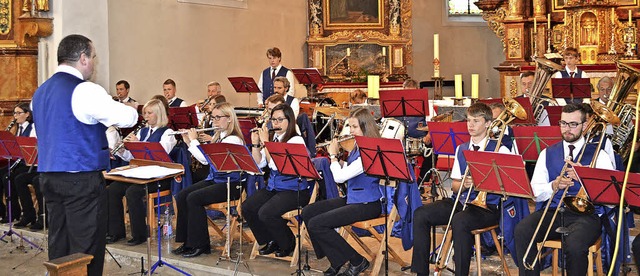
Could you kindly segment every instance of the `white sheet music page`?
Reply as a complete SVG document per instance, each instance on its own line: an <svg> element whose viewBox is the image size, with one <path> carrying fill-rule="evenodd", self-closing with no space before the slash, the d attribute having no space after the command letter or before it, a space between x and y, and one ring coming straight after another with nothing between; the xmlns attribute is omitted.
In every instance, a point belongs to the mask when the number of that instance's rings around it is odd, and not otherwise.
<svg viewBox="0 0 640 276"><path fill-rule="evenodd" d="M178 169L168 168L156 165L151 165L147 166L141 166L133 168L122 170L113 170L108 173L108 175L117 175L125 177L143 179L147 179L158 178L178 173L181 173L185 170Z"/></svg>

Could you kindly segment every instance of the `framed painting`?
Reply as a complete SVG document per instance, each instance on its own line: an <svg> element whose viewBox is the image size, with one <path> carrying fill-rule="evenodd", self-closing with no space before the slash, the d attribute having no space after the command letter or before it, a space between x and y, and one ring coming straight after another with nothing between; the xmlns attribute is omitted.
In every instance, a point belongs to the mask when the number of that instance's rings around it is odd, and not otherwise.
<svg viewBox="0 0 640 276"><path fill-rule="evenodd" d="M564 9L570 2L574 2L575 1L567 0L553 0L553 11L559 10L560 9ZM637 7L638 5L638 0L618 0L616 4L621 7L626 6Z"/></svg>
<svg viewBox="0 0 640 276"><path fill-rule="evenodd" d="M385 0L323 0L324 20L324 30L349 29L379 29L384 28L384 4Z"/></svg>

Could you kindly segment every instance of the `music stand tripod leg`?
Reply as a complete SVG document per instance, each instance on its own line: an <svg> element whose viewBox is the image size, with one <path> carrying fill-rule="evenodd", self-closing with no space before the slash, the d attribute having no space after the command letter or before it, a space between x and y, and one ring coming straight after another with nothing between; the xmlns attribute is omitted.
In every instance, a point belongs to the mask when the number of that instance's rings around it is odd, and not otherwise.
<svg viewBox="0 0 640 276"><path fill-rule="evenodd" d="M240 214L238 211L239 229L240 229L239 234L239 247L237 255L235 262L234 273L234 275L238 275L239 265L241 262L245 267L249 273L249 274L253 276L253 274L248 263L243 261L243 245L243 219ZM242 191L242 186L240 183L240 196L238 206L237 208L242 205L242 197L243 189Z"/></svg>

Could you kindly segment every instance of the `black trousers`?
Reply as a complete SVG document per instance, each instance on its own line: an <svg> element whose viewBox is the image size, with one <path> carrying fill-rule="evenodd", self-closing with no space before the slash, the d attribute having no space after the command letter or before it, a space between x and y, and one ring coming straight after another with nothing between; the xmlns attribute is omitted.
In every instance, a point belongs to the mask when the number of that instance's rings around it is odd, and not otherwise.
<svg viewBox="0 0 640 276"><path fill-rule="evenodd" d="M344 264L350 259L359 255L335 229L342 226L349 225L356 222L376 218L380 216L382 209L380 201L357 204L346 204L346 198L335 198L326 200L319 201L307 206L303 209L302 216L307 227L312 244L318 260L327 255L332 267L336 268Z"/></svg>
<svg viewBox="0 0 640 276"><path fill-rule="evenodd" d="M39 183L39 175L35 168L30 172L24 172L20 174L15 177L15 183L16 191L22 206L22 218L28 220L41 219L41 215L44 213L42 192ZM32 198L31 194L28 187L31 183L35 191L37 201L39 205L37 216L36 218L36 212Z"/></svg>
<svg viewBox="0 0 640 276"><path fill-rule="evenodd" d="M289 211L294 210L298 207L298 191L270 191L263 189L257 191L242 204L242 213L257 241L261 245L273 241L282 249L292 249L295 245L295 238L292 232L287 225L287 221L280 216ZM309 190L301 190L299 193L300 197L299 201L301 206L305 206L309 202L310 196Z"/></svg>
<svg viewBox="0 0 640 276"><path fill-rule="evenodd" d="M588 267L588 248L597 240L601 233L601 222L597 215L587 215L574 213L568 210L564 212L564 218L565 226L569 228L570 232L565 238L565 245L562 250L566 256L566 266L568 275L586 275L588 269L593 269ZM515 230L515 236L516 250L518 257L516 260L519 268L519 275L540 275L540 264L539 260L533 270L526 270L522 263L527 248L534 234L536 227L542 216L544 210L540 210L533 213L526 217L517 224ZM551 218L555 209L550 208L547 213L536 238L527 258L528 263L532 263L537 251L536 244L542 241L545 232L551 222ZM561 236L553 230L561 226L561 218L559 213L552 225L548 239L553 240L560 240Z"/></svg>
<svg viewBox="0 0 640 276"><path fill-rule="evenodd" d="M103 269L106 240L106 224L105 215L106 203L105 182L101 171L95 172L71 173L41 173L40 178L43 193L49 213L48 245L49 259L53 259L76 253L86 253L94 256L88 267L88 275L102 275Z"/></svg>
<svg viewBox="0 0 640 276"><path fill-rule="evenodd" d="M640 272L640 234L636 236L632 243L632 250L635 262L638 269Z"/></svg>
<svg viewBox="0 0 640 276"><path fill-rule="evenodd" d="M452 219L451 228L452 238L454 242L454 249L455 275L469 275L470 263L474 238L470 231L498 224L500 215L496 206L489 205L490 210L483 209L470 205L463 211L461 202L456 207L456 213ZM412 257L412 272L429 274L429 259L431 243L431 227L441 225L447 225L454 203L451 198L441 200L419 207L414 213L414 222L413 226L414 236L414 247ZM446 254L444 251L442 257Z"/></svg>
<svg viewBox="0 0 640 276"><path fill-rule="evenodd" d="M178 210L176 234L176 242L184 242L186 247L195 248L209 247L210 243L206 211L204 206L214 203L226 202L227 198L227 183L215 183L212 181L200 181L180 191L176 197L175 196ZM237 200L240 196L240 183L230 183L231 193L230 192L231 200Z"/></svg>
<svg viewBox="0 0 640 276"><path fill-rule="evenodd" d="M24 172L28 171L28 166L24 165L24 163L19 163L21 164L16 165L10 173L10 178L7 177L8 172L8 168L4 167L0 169L0 176L2 180L2 184L0 187L0 194L4 193L8 202L11 202L12 219L15 220L20 219L22 210L17 190L18 190L15 181L16 176ZM0 216L8 217L8 206L6 206L1 199L0 201ZM11 196L9 200L9 183L11 186Z"/></svg>
<svg viewBox="0 0 640 276"><path fill-rule="evenodd" d="M125 237L126 235L124 220L124 207L122 203L122 198L126 196L130 223L132 238L139 240L146 240L148 233L147 227L145 219L147 211L146 200L147 192L144 185L133 184L115 181L111 183L107 188L108 200L108 233L114 236ZM171 179L160 180L161 191L169 189L171 185ZM153 183L147 184L149 193L157 193L157 183Z"/></svg>

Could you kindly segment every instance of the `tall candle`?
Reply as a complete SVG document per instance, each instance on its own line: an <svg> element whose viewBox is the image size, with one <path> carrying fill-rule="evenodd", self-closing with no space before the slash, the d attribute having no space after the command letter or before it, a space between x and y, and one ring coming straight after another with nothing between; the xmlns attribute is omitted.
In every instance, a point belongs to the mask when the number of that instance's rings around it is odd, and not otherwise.
<svg viewBox="0 0 640 276"><path fill-rule="evenodd" d="M439 59L439 34L434 34L434 59Z"/></svg>
<svg viewBox="0 0 640 276"><path fill-rule="evenodd" d="M471 77L471 86L472 84L471 91L471 98L476 99L478 99L479 85L479 74L472 74Z"/></svg>
<svg viewBox="0 0 640 276"><path fill-rule="evenodd" d="M537 33L537 20L534 16L533 31L535 33Z"/></svg>
<svg viewBox="0 0 640 276"><path fill-rule="evenodd" d="M350 48L347 48L346 55L348 56L352 55L351 54Z"/></svg>
<svg viewBox="0 0 640 276"><path fill-rule="evenodd" d="M386 56L386 47L382 47L382 56Z"/></svg>
<svg viewBox="0 0 640 276"><path fill-rule="evenodd" d="M631 25L632 25L632 11L630 10L628 10L628 24Z"/></svg>
<svg viewBox="0 0 640 276"><path fill-rule="evenodd" d="M462 76L461 74L457 74L454 76L455 84L455 98L458 99L462 98Z"/></svg>
<svg viewBox="0 0 640 276"><path fill-rule="evenodd" d="M547 28L550 29L551 29L551 27L550 14L547 14Z"/></svg>

